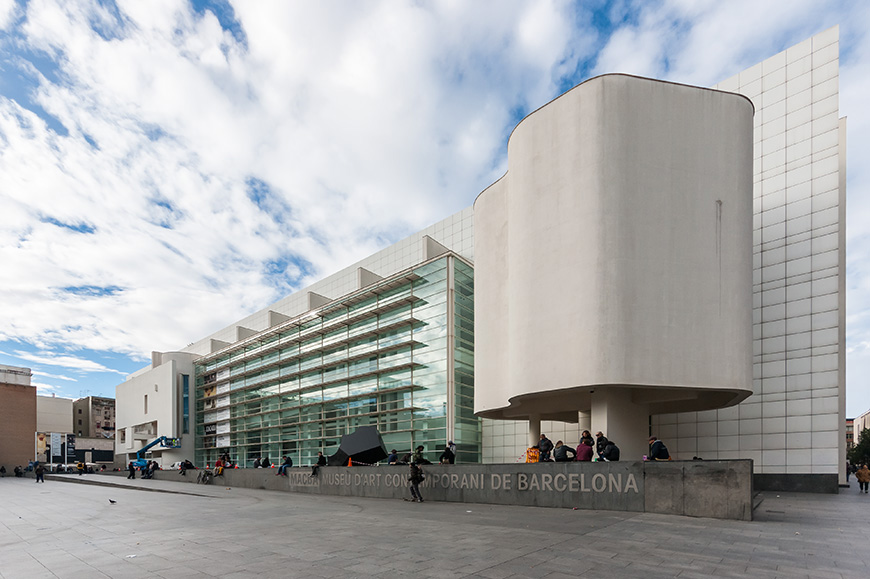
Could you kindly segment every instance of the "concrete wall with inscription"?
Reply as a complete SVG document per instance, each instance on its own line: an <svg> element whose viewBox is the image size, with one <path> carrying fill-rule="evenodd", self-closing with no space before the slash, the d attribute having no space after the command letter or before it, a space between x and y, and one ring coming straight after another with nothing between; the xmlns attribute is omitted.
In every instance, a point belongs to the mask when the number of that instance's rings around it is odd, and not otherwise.
<svg viewBox="0 0 870 579"><path fill-rule="evenodd" d="M643 512L743 520L752 519L752 460L722 460L716 461L629 462L580 462L521 464L434 465L423 467L427 479L420 485L424 500ZM287 477L276 477L277 469L230 469L216 484L237 487L305 493L395 499L409 498L407 466L378 467L323 467L318 477L311 477L311 467L290 468ZM191 470L184 478L174 471L160 471L155 477L164 480L195 482L197 473Z"/></svg>

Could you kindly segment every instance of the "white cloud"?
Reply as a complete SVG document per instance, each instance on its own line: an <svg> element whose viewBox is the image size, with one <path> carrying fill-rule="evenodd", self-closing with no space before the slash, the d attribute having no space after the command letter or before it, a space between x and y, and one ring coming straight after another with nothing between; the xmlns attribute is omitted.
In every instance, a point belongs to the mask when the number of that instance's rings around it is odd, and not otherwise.
<svg viewBox="0 0 870 579"><path fill-rule="evenodd" d="M12 100L0 99L0 177L6 220L0 234L0 261L11 270L29 272L10 280L0 311L0 339L23 339L43 349L65 344L144 357L151 349L173 350L285 295L293 288L356 260L465 206L500 173L505 137L517 108L535 107L553 96L561 75L572 70L590 44L583 41L567 5L551 2L529 5L521 2L423 5L382 2L363 4L244 3L234 7L247 41L241 44L208 12L196 15L185 2L120 2L121 21L100 4L34 0L18 30L22 44L51 56L60 69L56 77L38 76L37 103L70 132L59 136L39 117ZM269 192L256 204L245 191L250 178L266 184ZM273 276L271 264L286 264L286 276ZM22 74L40 74L23 61Z"/></svg>
<svg viewBox="0 0 870 579"><path fill-rule="evenodd" d="M14 356L20 359L30 362L52 366L72 369L84 372L106 372L124 375L125 373L107 367L97 362L88 359L65 355L42 355L21 351L15 351ZM34 374L47 376L51 375L34 372Z"/></svg>
<svg viewBox="0 0 870 579"><path fill-rule="evenodd" d="M34 370L31 370L32 375L38 376L46 378L50 378L62 380L67 381L71 381L75 382L79 380L68 376L48 373Z"/></svg>
<svg viewBox="0 0 870 579"><path fill-rule="evenodd" d="M38 395L42 395L55 394L59 393L59 388L53 385L36 382L31 382L31 386L35 387Z"/></svg>
<svg viewBox="0 0 870 579"><path fill-rule="evenodd" d="M17 8L15 0L0 0L0 31L8 28L15 18L17 10Z"/></svg>

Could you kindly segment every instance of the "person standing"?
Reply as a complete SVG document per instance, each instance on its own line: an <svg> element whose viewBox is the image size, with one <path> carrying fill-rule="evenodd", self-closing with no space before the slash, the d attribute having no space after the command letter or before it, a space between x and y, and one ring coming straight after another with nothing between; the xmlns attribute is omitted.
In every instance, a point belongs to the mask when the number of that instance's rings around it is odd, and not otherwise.
<svg viewBox="0 0 870 579"><path fill-rule="evenodd" d="M135 479L135 467L132 461L130 461L128 465L128 475L127 479Z"/></svg>
<svg viewBox="0 0 870 579"><path fill-rule="evenodd" d="M84 473L85 467L83 462L78 462L76 466L78 473L80 476Z"/></svg>
<svg viewBox="0 0 870 579"><path fill-rule="evenodd" d="M413 460L410 465L410 473L408 477L410 491L411 493L413 502L424 502L419 489L419 484L423 482L424 478L423 472L419 465Z"/></svg>
<svg viewBox="0 0 870 579"><path fill-rule="evenodd" d="M662 441L658 440L656 436L651 436L649 439L649 448L648 461L667 461L671 460L668 450Z"/></svg>
<svg viewBox="0 0 870 579"><path fill-rule="evenodd" d="M427 459L423 455L424 451L424 447L422 445L418 445L415 450L411 462L413 463L415 462L419 464L433 464Z"/></svg>
<svg viewBox="0 0 870 579"><path fill-rule="evenodd" d="M859 483L859 492L868 493L868 483L870 483L870 470L865 463L855 474L856 477Z"/></svg>
<svg viewBox="0 0 870 579"><path fill-rule="evenodd" d="M551 461L550 454L554 447L554 446L551 440L547 438L545 434L541 434L537 445L536 446L540 453L539 458L539 462Z"/></svg>
<svg viewBox="0 0 870 579"><path fill-rule="evenodd" d="M603 432L599 431L595 434L596 438L596 452L600 457L604 450L609 440L603 435Z"/></svg>
<svg viewBox="0 0 870 579"><path fill-rule="evenodd" d="M576 458L576 453L574 449L567 445L565 445L561 440L556 443L553 453L556 462L561 462L574 461ZM569 459L568 454L570 453L571 457Z"/></svg>
<svg viewBox="0 0 870 579"><path fill-rule="evenodd" d="M36 476L36 481L37 483L42 482L44 483L44 474L45 470L44 466L40 463L36 466L35 472Z"/></svg>
<svg viewBox="0 0 870 579"><path fill-rule="evenodd" d="M849 481L849 477L850 479L852 465L847 460L846 467L846 478L847 484Z"/></svg>

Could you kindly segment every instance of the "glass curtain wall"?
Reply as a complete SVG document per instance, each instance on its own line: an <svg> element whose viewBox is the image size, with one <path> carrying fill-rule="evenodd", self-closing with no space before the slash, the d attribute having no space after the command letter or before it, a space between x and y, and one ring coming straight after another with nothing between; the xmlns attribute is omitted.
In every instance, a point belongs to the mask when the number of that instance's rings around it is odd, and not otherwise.
<svg viewBox="0 0 870 579"><path fill-rule="evenodd" d="M297 465L315 463L318 450L329 456L337 450L342 436L362 426L377 426L388 449L404 453L421 444L429 460L436 463L449 437L457 443L460 462L480 462L481 423L473 414L473 268L450 253L399 274L196 361L196 463L210 464L225 451L242 466L251 466L255 458L268 457L273 462L288 454Z"/></svg>

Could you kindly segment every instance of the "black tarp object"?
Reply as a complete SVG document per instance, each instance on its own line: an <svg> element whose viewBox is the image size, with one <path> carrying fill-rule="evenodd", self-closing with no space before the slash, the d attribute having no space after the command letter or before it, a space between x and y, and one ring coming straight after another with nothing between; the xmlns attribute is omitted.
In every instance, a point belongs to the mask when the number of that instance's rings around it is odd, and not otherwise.
<svg viewBox="0 0 870 579"><path fill-rule="evenodd" d="M376 427L372 426L364 426L359 428L354 432L343 436L338 451L328 458L328 465L333 466L347 465L348 459L365 464L373 464L384 459L388 456L383 440Z"/></svg>

